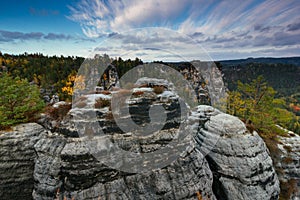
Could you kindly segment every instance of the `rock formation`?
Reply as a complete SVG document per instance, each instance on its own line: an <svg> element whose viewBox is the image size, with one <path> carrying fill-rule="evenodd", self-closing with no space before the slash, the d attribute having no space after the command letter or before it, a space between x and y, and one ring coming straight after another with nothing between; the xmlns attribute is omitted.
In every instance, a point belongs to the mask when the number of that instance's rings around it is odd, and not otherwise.
<svg viewBox="0 0 300 200"><path fill-rule="evenodd" d="M278 199L279 193L279 182L273 166L271 158L264 142L256 132L250 133L242 122L237 118L220 112L212 107L206 106L199 106L196 115L200 116L200 119L203 121L202 126L196 137L196 140L201 148L201 150L208 153L206 157L213 172L214 176L214 184L213 186L215 195L219 199Z"/></svg>
<svg viewBox="0 0 300 200"><path fill-rule="evenodd" d="M0 156L0 196L2 200L9 199L32 199L32 193L34 185L34 168L36 155L34 145L39 139L42 134L45 134L45 129L41 126L37 124L33 123L19 125L13 128L13 130L5 132L0 132L0 147L1 151Z"/></svg>
<svg viewBox="0 0 300 200"><path fill-rule="evenodd" d="M143 125L150 121L149 115L144 112L150 110L152 105L165 107L166 121L161 129L152 134L137 138L134 133L129 132L125 133L118 127L112 117L107 117L112 114L107 105L95 108L96 99L110 99L109 95L88 95L80 100L86 105L82 108L75 106L69 113L67 118L62 122L59 129L60 135L55 134L41 138L35 145L37 156L35 167L35 186L33 194L34 199L52 199L56 196L79 199L195 199L199 195L204 199L215 199L212 189L212 175L207 162L194 145L188 146L180 144L173 147L177 152L181 148L187 151L180 151L178 157L169 165L152 170L137 169L143 173L124 172L104 164L92 152L100 150L96 147L107 146L105 137L113 140L121 149L137 153L149 153L154 152L166 146L177 136L176 132L181 120L180 114L184 109L180 108L179 97L170 91L166 91L156 95L151 88L137 88L133 89L134 96L127 102L131 116L136 124ZM155 163L159 164L165 162L169 157L168 152L164 154L154 154L149 160L144 161L144 166ZM100 124L103 134L94 132L98 127L96 122ZM185 126L184 130L189 133L193 131L191 126ZM189 137L185 143L189 144L193 143L193 137ZM121 160L116 153L112 159ZM85 136L80 133L84 132Z"/></svg>
<svg viewBox="0 0 300 200"><path fill-rule="evenodd" d="M194 149L181 157L169 166L162 169L153 170L146 173L136 174L127 173L116 170L104 165L92 156L93 155L86 151L88 142L87 144L82 138L72 138L66 139L59 137L55 138L51 136L39 141L35 146L38 151L38 156L35 167L35 188L33 194L34 199L54 199L56 195L70 199L166 199L195 199L198 191L204 199L215 199L212 190L212 174L205 159L201 159L201 153Z"/></svg>
<svg viewBox="0 0 300 200"><path fill-rule="evenodd" d="M150 116L141 114L140 110L150 110L149 105L162 106L166 111L166 126L150 135L135 137L135 131L125 133L119 129L112 117L109 106L104 100L99 108L94 107L95 101L99 98L106 99L103 95L81 98L85 103L83 107L74 107L60 125L51 132L36 124L26 124L18 126L11 131L0 133L0 143L1 151L0 158L1 182L0 193L2 199L53 199L57 198L76 199L277 199L279 192L279 183L267 149L263 141L255 132L250 133L239 119L221 112L209 106L199 106L192 112L183 128L181 133L192 133L181 140L180 135L176 131L180 129L181 113L186 110L180 107L180 99L169 90L159 94L154 93L152 89L139 88L134 90L135 95L127 102L131 116L136 123L140 125L147 124L150 120ZM127 152L140 153L152 153L169 146L172 141L177 139L185 145L175 145L173 150L181 149L172 162L165 166L151 170L145 170L140 173L120 170L111 166L109 161L98 159L96 152L106 150L107 141L113 142ZM162 163L170 157L163 153L155 156L143 163L146 169L149 165ZM103 134L95 133L95 123L104 129ZM121 160L117 153L111 162ZM136 158L124 158L128 161ZM48 119L40 122L49 123Z"/></svg>
<svg viewBox="0 0 300 200"><path fill-rule="evenodd" d="M284 191L286 194L287 198L294 200L300 199L300 158L299 160L300 154L300 136L293 133L289 133L290 137L279 137L279 141L278 148L279 150L277 159L274 159L274 162L275 166L278 170L278 175L281 182L281 184L285 186L286 187L282 187L288 191Z"/></svg>

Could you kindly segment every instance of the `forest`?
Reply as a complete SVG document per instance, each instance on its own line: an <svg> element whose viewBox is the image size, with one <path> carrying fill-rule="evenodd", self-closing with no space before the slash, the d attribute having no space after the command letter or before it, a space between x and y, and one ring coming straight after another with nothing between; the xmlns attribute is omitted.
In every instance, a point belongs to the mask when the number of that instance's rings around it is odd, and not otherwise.
<svg viewBox="0 0 300 200"><path fill-rule="evenodd" d="M276 128L276 132L281 132L273 125L279 125L300 134L300 78L300 67L290 63L271 63L268 59L269 63L253 63L245 62L243 63L229 62L222 64L222 62L215 62L224 75L224 81L228 88L227 113L237 116L246 123L252 122L250 126L255 125L255 129L267 133ZM0 51L0 72L1 86L0 114L3 116L0 122L0 127L5 127L19 123L33 120L35 114L43 110L43 108L49 102L42 102L40 99L57 94L60 100L71 101L72 97L72 89L76 76L77 72L84 60L82 57L47 56L40 54L29 54L25 53L20 55L2 54ZM111 63L115 66L119 77L134 67L144 63L138 58L131 60L124 60L120 58L111 59ZM167 63L159 62L167 65L177 70L186 67L190 67L189 63L182 62L176 63ZM30 94L31 99L23 94ZM27 93L23 91L31 91Z"/></svg>

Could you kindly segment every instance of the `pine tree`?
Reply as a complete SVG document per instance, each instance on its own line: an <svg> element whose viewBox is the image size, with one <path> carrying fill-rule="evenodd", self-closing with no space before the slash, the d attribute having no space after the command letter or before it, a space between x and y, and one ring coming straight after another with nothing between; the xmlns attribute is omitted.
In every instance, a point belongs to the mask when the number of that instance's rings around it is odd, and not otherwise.
<svg viewBox="0 0 300 200"><path fill-rule="evenodd" d="M288 128L296 117L293 113L289 111L285 108L286 102L282 99L275 98L276 91L271 87L267 83L261 75L256 78L249 83L243 83L238 80L237 86L237 90L229 93L227 100L227 113L237 116L246 122L251 121L259 131L264 132L270 132L276 129L276 124L280 125L286 128Z"/></svg>
<svg viewBox="0 0 300 200"><path fill-rule="evenodd" d="M26 122L30 121L35 118L36 114L41 111L44 106L44 103L40 97L39 90L36 85L32 85L25 79L20 79L19 77L13 78L5 73L0 76L0 129L6 128L12 125L18 124L19 123Z"/></svg>

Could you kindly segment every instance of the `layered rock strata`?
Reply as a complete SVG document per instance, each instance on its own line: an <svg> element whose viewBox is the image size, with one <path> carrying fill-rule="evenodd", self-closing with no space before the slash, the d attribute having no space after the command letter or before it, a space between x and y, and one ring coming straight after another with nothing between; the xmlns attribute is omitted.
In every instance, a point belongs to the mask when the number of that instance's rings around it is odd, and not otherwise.
<svg viewBox="0 0 300 200"><path fill-rule="evenodd" d="M215 195L219 199L278 199L280 189L279 188L279 182L276 174L273 165L269 152L263 140L255 131L251 133L247 130L243 122L242 122L237 118L220 112L212 107L206 106L199 106L197 111L193 114L199 116L202 122L202 126L197 135L196 140L201 151L205 153L214 177L214 182L213 187Z"/></svg>

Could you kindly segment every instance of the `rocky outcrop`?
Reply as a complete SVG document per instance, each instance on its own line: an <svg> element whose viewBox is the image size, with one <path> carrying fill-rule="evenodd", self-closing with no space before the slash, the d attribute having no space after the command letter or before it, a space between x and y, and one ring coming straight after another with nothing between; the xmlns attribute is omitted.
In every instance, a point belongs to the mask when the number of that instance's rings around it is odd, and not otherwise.
<svg viewBox="0 0 300 200"><path fill-rule="evenodd" d="M82 138L68 139L66 145L64 139L55 138L50 137L42 140L41 144L36 144L36 147L41 146L46 150L47 149L54 153L60 151L59 156L45 156L38 156L35 172L39 174L35 176L36 183L34 193L34 199L53 199L57 193L59 187L59 196L69 199L165 199L196 199L197 192L205 199L215 199L212 190L212 175L210 170L206 161L196 149L192 149L173 163L165 168L137 174L127 173L116 170L104 165L86 150L89 143ZM38 170L43 168L43 173Z"/></svg>
<svg viewBox="0 0 300 200"><path fill-rule="evenodd" d="M278 199L279 193L279 182L273 166L271 158L264 142L255 131L251 133L247 130L243 122L241 122L238 118L222 113L211 107L207 106L199 106L197 112L193 114L199 116L202 122L202 127L197 134L196 139L202 152L207 153L206 157L213 172L214 178L214 193L218 199Z"/></svg>
<svg viewBox="0 0 300 200"><path fill-rule="evenodd" d="M278 175L281 182L282 188L284 191L286 199L287 198L294 200L300 199L300 158L300 136L297 135L293 133L289 133L289 137L279 137L278 151L279 149L278 155L274 162L275 166L278 170Z"/></svg>
<svg viewBox="0 0 300 200"><path fill-rule="evenodd" d="M125 133L116 129L117 125L110 114L109 104L99 108L93 108L94 103L89 96L85 98L87 107L81 108L73 108L66 119L55 130L60 132L48 132L39 125L35 124L28 124L17 126L12 132L2 132L0 136L0 147L5 150L0 154L0 169L2 173L1 186L1 198L6 199L105 199L277 199L279 192L279 183L276 175L267 149L263 141L255 132L250 133L239 119L221 112L209 106L198 106L183 126L179 126L182 119L179 114L185 109L179 109L180 103L178 97L170 91L166 91L160 94L156 94L150 89L140 88L127 103L131 114L136 122L142 125L151 121L148 115L140 113L141 108L150 110L149 104L165 108L167 126L148 135L137 135L134 131ZM113 144L127 152L135 153L136 157L153 153L153 157L144 160L138 169L134 164L131 169L123 170L122 166L127 163L134 163L138 160L134 157L127 157L122 154L115 154L109 155L108 147ZM107 130L101 134L95 134L95 124ZM159 150L169 147L173 141L177 141L168 152ZM168 165L159 164L171 159ZM180 135L186 133L192 133L184 138ZM77 132L83 127L84 135ZM159 113L153 112L154 118ZM98 94L97 98L105 97ZM153 164L157 168L150 168Z"/></svg>
<svg viewBox="0 0 300 200"><path fill-rule="evenodd" d="M34 187L32 194L33 199L47 199L52 200L59 194L59 190L62 186L63 181L61 177L61 158L60 154L66 143L66 138L56 133L49 133L43 136L34 146L36 153L34 169L34 175L33 177L35 182Z"/></svg>
<svg viewBox="0 0 300 200"><path fill-rule="evenodd" d="M0 132L0 147L1 151L0 156L0 195L1 199L32 199L32 192L34 185L34 160L36 157L34 145L39 139L46 131L40 125L33 123L28 124L19 125L13 128L13 130L6 132Z"/></svg>
<svg viewBox="0 0 300 200"><path fill-rule="evenodd" d="M178 97L169 91L156 95L150 88L141 88L133 90L136 94L128 102L130 115L121 119L127 120L131 117L135 123L142 125L151 122L148 113L152 104L165 108L166 119L165 126L149 135L137 136L135 132L124 132L118 128L112 117L107 117L111 112L107 106L95 109L94 104L96 99L110 99L108 95L104 95L86 96L83 108L74 107L59 128L60 134L52 134L42 138L35 144L37 155L34 174L35 184L33 195L34 199L52 199L58 196L62 198L73 199L195 199L200 196L204 199L215 199L212 189L212 175L207 162L201 153L195 147L193 138L188 136L184 141L178 139L178 127L180 123L180 113L184 110L180 108ZM116 162L123 159L125 163L136 163L135 158L114 154L113 157L105 156L100 159L96 156L101 151L105 152L112 143L127 152L132 152L136 155L153 153L153 156L143 161L142 167L132 171L128 168L117 168L110 165L110 158ZM169 151L155 153L170 143L173 139L181 141L180 144L172 146ZM184 128L184 133L191 133L196 126L188 123ZM172 159L169 165L160 164L169 159ZM100 126L103 130L102 134L95 132ZM157 168L148 167L153 165Z"/></svg>

